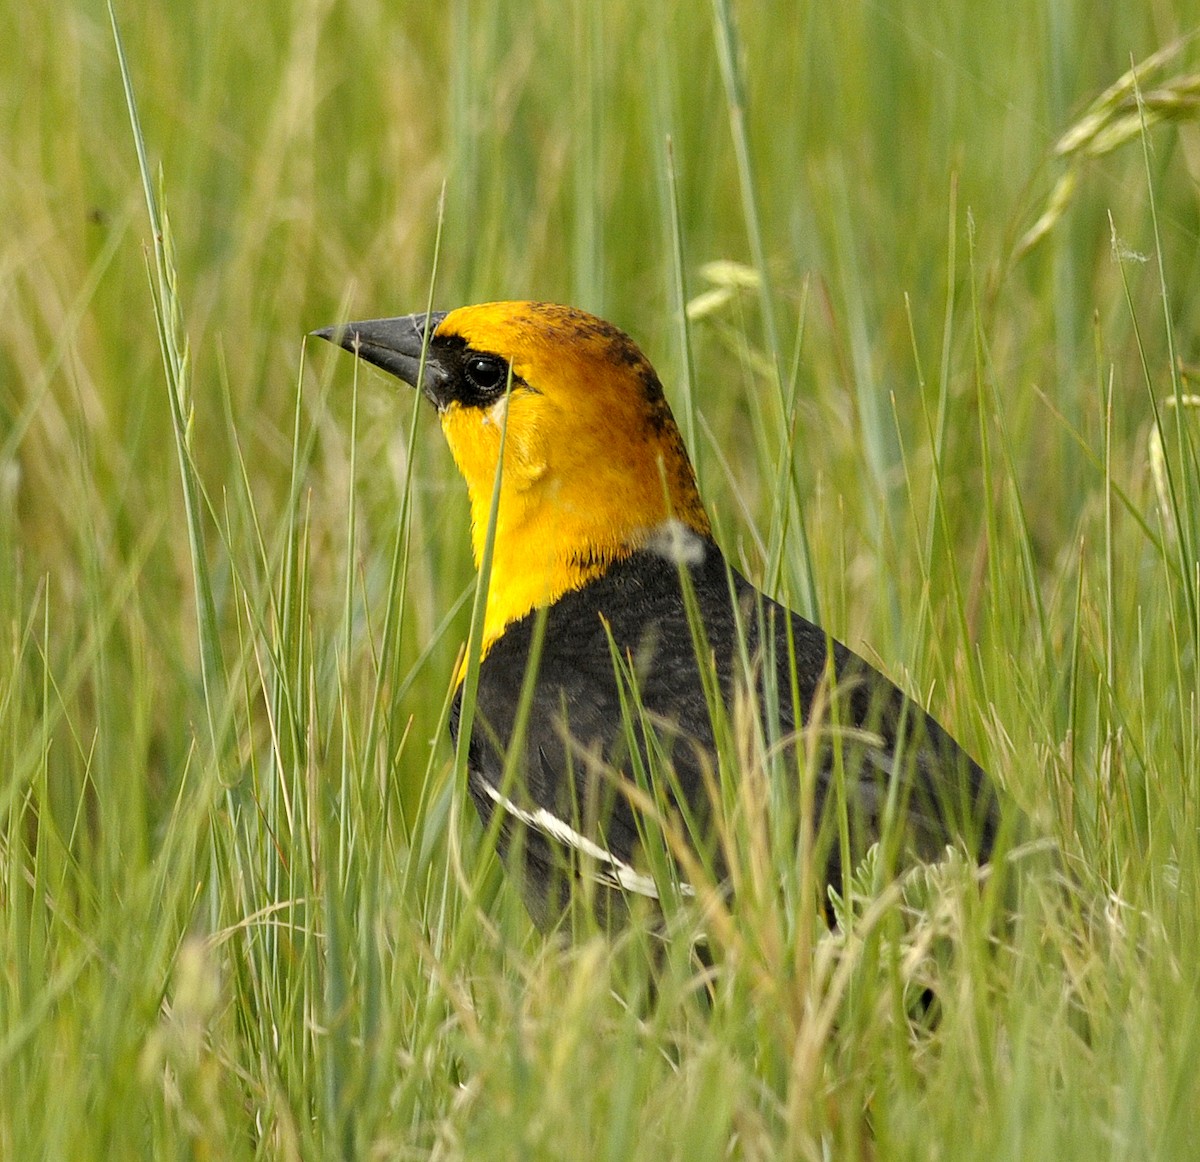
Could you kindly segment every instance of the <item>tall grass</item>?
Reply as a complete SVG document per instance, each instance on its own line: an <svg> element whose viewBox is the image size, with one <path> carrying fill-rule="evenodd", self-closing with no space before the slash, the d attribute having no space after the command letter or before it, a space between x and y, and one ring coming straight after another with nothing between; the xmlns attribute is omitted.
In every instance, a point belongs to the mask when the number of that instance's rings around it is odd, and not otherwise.
<svg viewBox="0 0 1200 1162"><path fill-rule="evenodd" d="M289 6L116 9L142 132L132 134L111 25L98 7L8 6L0 16L0 519L0 1111L0 1157L146 1157L1189 1157L1200 1090L1198 609L1196 47L1170 5L1114 11L1103 30L1082 8L939 3L807 7L459 3L395 8L301 0ZM643 927L561 943L534 933L457 784L447 732L451 675L469 628L473 595L466 504L436 428L415 397L302 339L315 325L424 307L436 265L435 306L524 295L578 301L630 330L658 365L688 434L720 541L751 577L821 620L920 698L976 753L1060 854L1055 871L997 872L980 892L954 863L900 886L856 881L841 934L814 929L789 844L796 824L736 802L742 886L734 905L683 900L667 919L679 937L659 949ZM705 926L715 973L693 963L688 935Z"/></svg>

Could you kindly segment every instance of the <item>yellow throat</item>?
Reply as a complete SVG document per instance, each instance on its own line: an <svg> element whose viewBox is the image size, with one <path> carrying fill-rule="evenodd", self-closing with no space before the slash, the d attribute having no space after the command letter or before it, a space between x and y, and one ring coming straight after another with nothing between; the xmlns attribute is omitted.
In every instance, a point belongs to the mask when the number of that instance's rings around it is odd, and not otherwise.
<svg viewBox="0 0 1200 1162"><path fill-rule="evenodd" d="M517 302L459 308L443 318L429 344L432 359L437 344L448 342L504 360L512 372L511 390L485 405L454 399L439 407L442 428L470 496L474 561L482 565L502 438L504 453L483 639L484 653L510 623L602 574L610 565L637 550L671 517L702 536L711 535L688 456L654 370L630 339L617 329L582 311L546 304Z"/></svg>

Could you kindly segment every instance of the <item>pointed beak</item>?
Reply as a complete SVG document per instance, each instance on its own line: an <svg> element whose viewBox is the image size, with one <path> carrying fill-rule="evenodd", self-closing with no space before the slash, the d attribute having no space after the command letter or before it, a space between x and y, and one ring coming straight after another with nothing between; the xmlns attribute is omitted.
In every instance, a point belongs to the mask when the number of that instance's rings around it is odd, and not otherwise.
<svg viewBox="0 0 1200 1162"><path fill-rule="evenodd" d="M433 353L429 351L425 335L431 335L448 312L432 312L346 323L313 331L313 335L338 345L360 358L381 368L413 387L420 387L428 399L440 409L446 400L450 377L448 371L438 363ZM422 346L426 349L424 372L420 377Z"/></svg>

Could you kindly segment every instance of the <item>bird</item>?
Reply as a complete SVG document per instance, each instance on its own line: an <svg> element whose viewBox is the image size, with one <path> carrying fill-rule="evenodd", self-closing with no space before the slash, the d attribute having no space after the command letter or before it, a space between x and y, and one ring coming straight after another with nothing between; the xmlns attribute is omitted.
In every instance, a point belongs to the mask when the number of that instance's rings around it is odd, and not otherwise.
<svg viewBox="0 0 1200 1162"><path fill-rule="evenodd" d="M797 844L808 838L820 886L839 890L848 857L860 859L893 822L900 858L934 862L955 845L983 863L996 842L1001 806L995 783L939 723L879 671L819 626L765 595L730 564L715 540L693 467L658 374L634 341L616 326L573 306L515 300L346 323L312 332L420 390L433 407L468 494L476 568L492 542L475 703L467 749L467 786L485 827L496 818L497 845L536 926L548 931L561 924L580 881L587 879L596 916L624 923L635 900L696 892L676 863L668 888L647 844L656 822L676 820L693 867L709 868L719 884L728 873L728 853L714 837L723 782L752 776L718 755L741 696L767 737L808 757L784 766L784 793L795 810L805 770L811 771L808 827L797 829ZM464 697L461 664L449 728L457 744Z"/></svg>

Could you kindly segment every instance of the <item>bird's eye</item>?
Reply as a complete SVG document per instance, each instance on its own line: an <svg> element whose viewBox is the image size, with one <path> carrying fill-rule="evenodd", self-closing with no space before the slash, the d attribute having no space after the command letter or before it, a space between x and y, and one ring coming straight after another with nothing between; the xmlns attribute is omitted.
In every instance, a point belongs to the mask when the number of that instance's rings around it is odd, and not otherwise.
<svg viewBox="0 0 1200 1162"><path fill-rule="evenodd" d="M503 360L490 356L472 356L466 361L465 372L468 379L475 388L482 392L491 393L504 390L508 375L508 367Z"/></svg>

